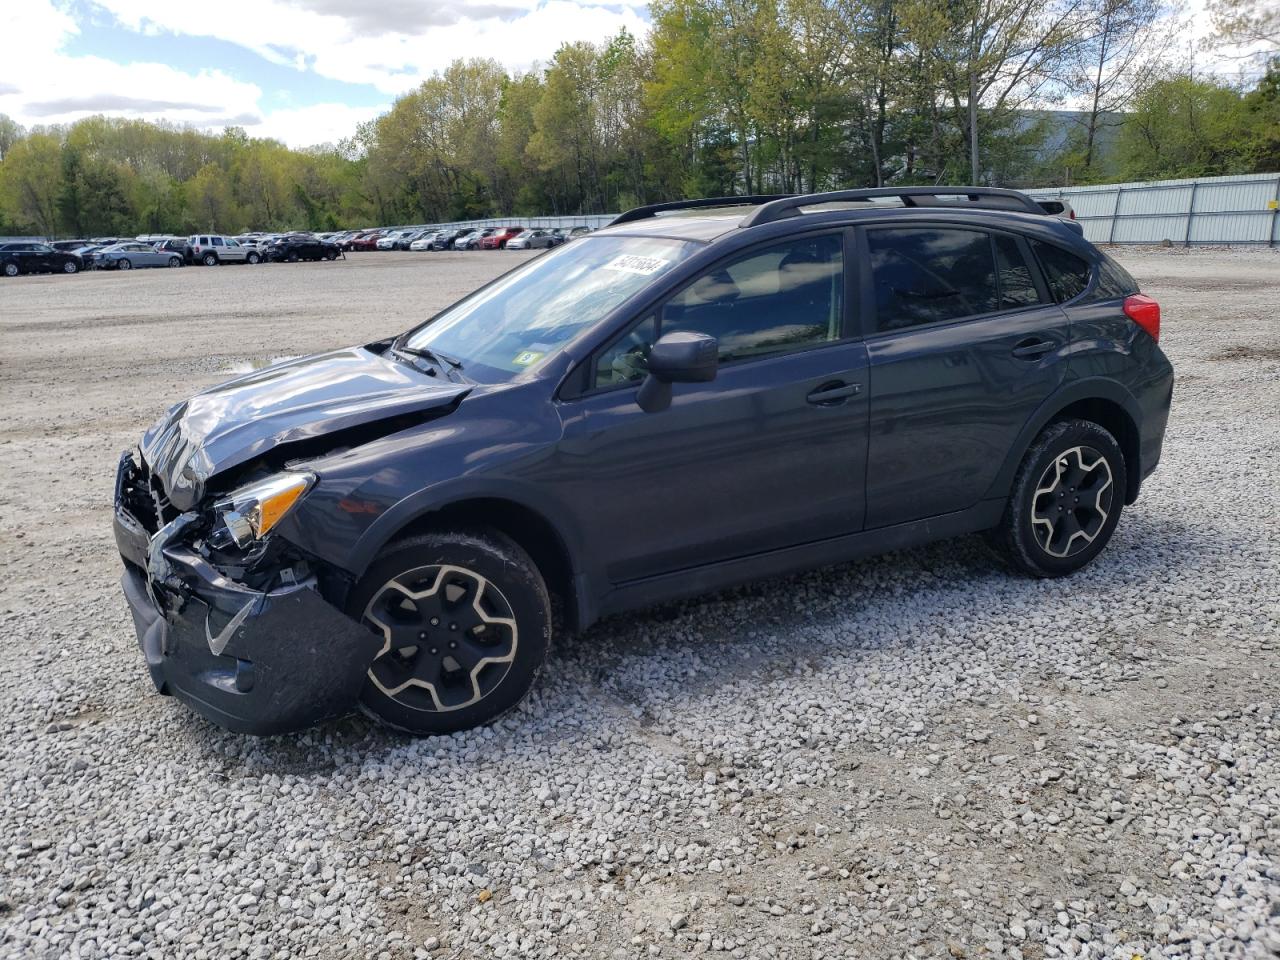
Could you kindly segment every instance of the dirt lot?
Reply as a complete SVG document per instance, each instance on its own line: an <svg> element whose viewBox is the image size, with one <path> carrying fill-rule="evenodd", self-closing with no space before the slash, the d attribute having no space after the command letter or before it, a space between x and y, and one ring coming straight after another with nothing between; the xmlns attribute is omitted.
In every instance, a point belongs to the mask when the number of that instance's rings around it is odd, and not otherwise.
<svg viewBox="0 0 1280 960"><path fill-rule="evenodd" d="M115 458L172 402L253 362L378 338L403 329L521 258L523 254L355 254L347 262L15 278L0 285L0 957L668 957L694 951L739 957L1264 956L1280 950L1280 256L1268 251L1119 250L1118 256L1165 308L1163 343L1179 374L1164 461L1099 562L1068 582L1035 582L1003 574L974 539L891 555L605 622L554 651L546 680L527 706L492 729L425 742L386 734L353 717L298 736L258 740L223 733L152 690L122 601L109 524Z"/></svg>

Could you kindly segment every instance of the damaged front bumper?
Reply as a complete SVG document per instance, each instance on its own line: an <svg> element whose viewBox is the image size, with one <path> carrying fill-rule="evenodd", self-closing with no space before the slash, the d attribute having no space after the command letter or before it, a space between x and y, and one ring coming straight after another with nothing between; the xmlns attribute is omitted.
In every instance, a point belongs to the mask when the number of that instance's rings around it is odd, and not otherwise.
<svg viewBox="0 0 1280 960"><path fill-rule="evenodd" d="M333 608L316 590L313 578L262 592L227 577L190 546L178 541L191 518L185 514L150 535L130 509L123 492L135 467L131 454L123 455L117 472L114 533L125 567L122 584L151 677L160 693L176 696L205 717L230 730L249 734L273 734L298 730L352 710L382 639Z"/></svg>

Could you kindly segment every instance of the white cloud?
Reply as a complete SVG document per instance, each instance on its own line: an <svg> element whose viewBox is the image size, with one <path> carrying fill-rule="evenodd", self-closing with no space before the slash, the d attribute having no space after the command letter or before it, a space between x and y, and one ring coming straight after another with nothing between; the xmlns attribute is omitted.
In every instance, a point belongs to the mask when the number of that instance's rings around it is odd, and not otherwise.
<svg viewBox="0 0 1280 960"><path fill-rule="evenodd" d="M349 0L218 0L216 17L201 5L163 0L93 0L126 28L143 32L208 37L234 43L280 64L304 68L334 80L371 84L389 96L405 92L456 58L492 57L517 70L547 59L562 42L581 40L600 41L624 27L639 36L648 32L643 3L630 0L619 8L597 0L485 0L469 4L458 0L385 0L381 3Z"/></svg>
<svg viewBox="0 0 1280 960"><path fill-rule="evenodd" d="M247 130L254 137L272 137L295 147L309 146L337 142L354 134L358 124L368 120L387 110L389 105L370 107L354 107L339 103L326 103L297 108L278 109L267 113L260 124Z"/></svg>
<svg viewBox="0 0 1280 960"><path fill-rule="evenodd" d="M67 56L62 47L79 31L73 19L46 0L25 0L21 3L0 3L0 110L24 125L66 123L98 113L193 124L206 127L235 123L260 123L260 88L213 69L185 71L160 63L123 64L97 56Z"/></svg>

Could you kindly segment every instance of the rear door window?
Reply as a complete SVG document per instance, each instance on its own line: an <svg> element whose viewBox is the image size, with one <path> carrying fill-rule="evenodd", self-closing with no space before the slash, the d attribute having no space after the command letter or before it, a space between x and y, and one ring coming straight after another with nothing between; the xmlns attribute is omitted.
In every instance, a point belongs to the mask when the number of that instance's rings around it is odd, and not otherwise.
<svg viewBox="0 0 1280 960"><path fill-rule="evenodd" d="M224 242L222 238L216 236L212 238L212 245L217 247L224 246Z"/></svg>
<svg viewBox="0 0 1280 960"><path fill-rule="evenodd" d="M1033 306L1043 302L1029 265L1017 239L1009 235L993 234L993 241L995 249L999 295L999 310L1013 310Z"/></svg>
<svg viewBox="0 0 1280 960"><path fill-rule="evenodd" d="M1048 287L1056 302L1061 303L1071 300L1083 293L1088 287L1091 270L1088 262L1054 245L1033 240L1032 246L1043 270Z"/></svg>
<svg viewBox="0 0 1280 960"><path fill-rule="evenodd" d="M878 331L889 331L994 312L1000 303L995 259L990 235L983 231L936 227L874 228L867 232Z"/></svg>

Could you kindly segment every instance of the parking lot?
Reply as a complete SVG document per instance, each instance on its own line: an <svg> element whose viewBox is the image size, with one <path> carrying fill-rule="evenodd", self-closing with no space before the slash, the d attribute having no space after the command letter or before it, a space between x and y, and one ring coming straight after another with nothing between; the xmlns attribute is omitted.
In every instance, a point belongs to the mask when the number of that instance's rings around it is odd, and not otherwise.
<svg viewBox="0 0 1280 960"><path fill-rule="evenodd" d="M197 389L274 358L371 340L402 330L530 254L516 253L353 253L346 262L22 277L0 282L0 799L0 957L671 957L691 952L744 958L1264 956L1280 952L1280 251L1119 249L1115 254L1164 308L1162 343L1179 374L1163 461L1098 562L1068 581L1034 581L1004 574L977 538L942 543L606 621L559 644L532 699L493 728L427 741L387 734L355 716L298 736L261 740L225 733L153 691L120 593L110 520L115 460L166 407Z"/></svg>

